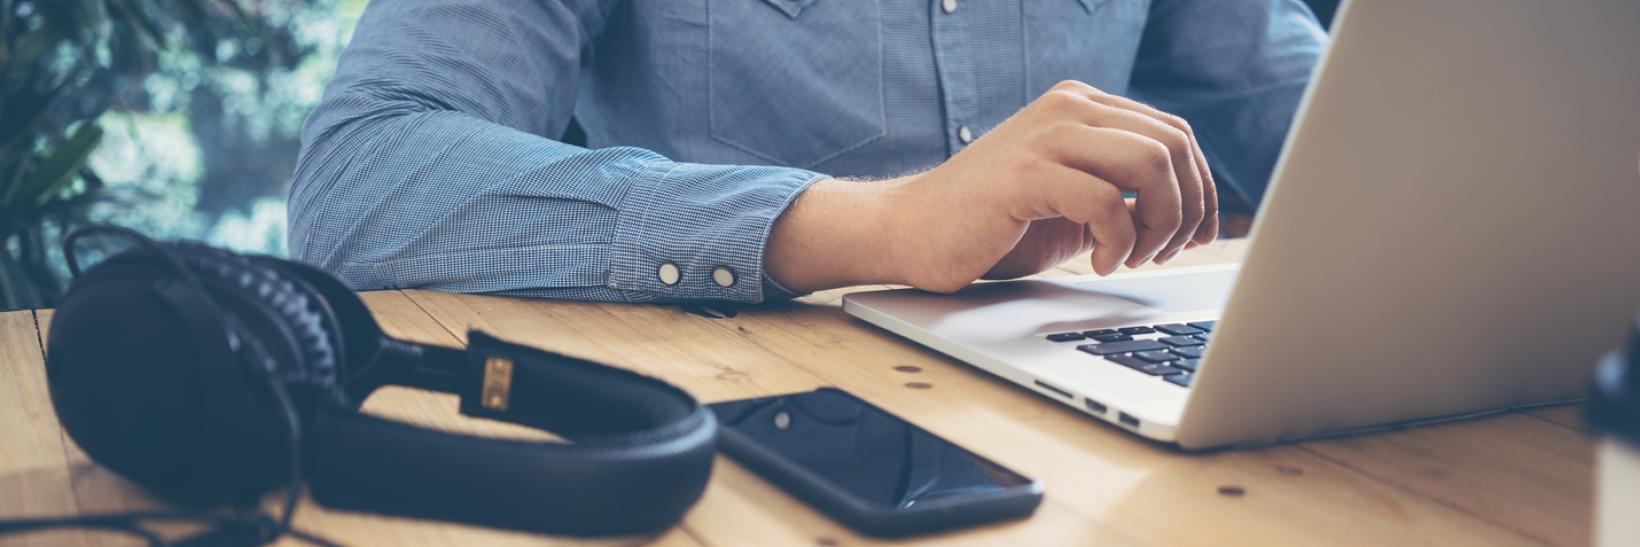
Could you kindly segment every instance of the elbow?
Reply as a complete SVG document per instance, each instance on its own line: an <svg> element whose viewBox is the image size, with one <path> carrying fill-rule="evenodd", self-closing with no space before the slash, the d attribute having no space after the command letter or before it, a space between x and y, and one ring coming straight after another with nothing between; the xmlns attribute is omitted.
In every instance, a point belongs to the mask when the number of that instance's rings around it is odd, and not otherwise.
<svg viewBox="0 0 1640 547"><path fill-rule="evenodd" d="M361 166L370 164L368 156L379 147L377 143L391 131L391 122L405 113L354 100L345 95L329 98L311 113L304 127L301 147L292 178L287 208L288 252L291 258L337 273L347 258L346 248L363 213L359 207L349 205L357 202Z"/></svg>

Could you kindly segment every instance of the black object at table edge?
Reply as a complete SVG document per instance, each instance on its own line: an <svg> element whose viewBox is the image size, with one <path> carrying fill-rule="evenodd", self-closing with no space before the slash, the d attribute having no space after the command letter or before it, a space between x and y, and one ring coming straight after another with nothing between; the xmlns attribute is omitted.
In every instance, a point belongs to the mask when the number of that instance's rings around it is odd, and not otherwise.
<svg viewBox="0 0 1640 547"><path fill-rule="evenodd" d="M1605 355L1594 371L1587 417L1589 423L1604 435L1640 448L1640 314L1637 313L1626 351L1614 351Z"/></svg>

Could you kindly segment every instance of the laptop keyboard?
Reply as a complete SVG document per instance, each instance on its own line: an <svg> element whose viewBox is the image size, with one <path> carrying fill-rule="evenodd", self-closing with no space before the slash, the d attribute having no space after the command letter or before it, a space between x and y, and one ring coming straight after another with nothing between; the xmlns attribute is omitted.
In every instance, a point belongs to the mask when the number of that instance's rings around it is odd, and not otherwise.
<svg viewBox="0 0 1640 547"><path fill-rule="evenodd" d="M1169 383L1186 388L1190 387L1206 345L1210 340L1216 321L1189 322L1047 334L1046 339L1058 343L1079 342L1076 349L1149 375L1158 377Z"/></svg>

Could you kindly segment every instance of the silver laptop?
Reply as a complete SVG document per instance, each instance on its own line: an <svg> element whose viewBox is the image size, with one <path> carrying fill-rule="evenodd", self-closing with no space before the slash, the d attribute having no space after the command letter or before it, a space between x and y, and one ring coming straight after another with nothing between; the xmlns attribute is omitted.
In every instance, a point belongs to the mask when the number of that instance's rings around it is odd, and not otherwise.
<svg viewBox="0 0 1640 547"><path fill-rule="evenodd" d="M1307 91L1241 265L1110 276L1058 278L978 284L951 296L900 289L848 294L843 305L848 313L1140 435L1190 449L1273 442L1426 421L1579 398L1598 354L1616 348L1640 304L1640 12L1640 2L1621 0L1535 2L1375 0L1345 3L1336 24L1333 44Z"/></svg>

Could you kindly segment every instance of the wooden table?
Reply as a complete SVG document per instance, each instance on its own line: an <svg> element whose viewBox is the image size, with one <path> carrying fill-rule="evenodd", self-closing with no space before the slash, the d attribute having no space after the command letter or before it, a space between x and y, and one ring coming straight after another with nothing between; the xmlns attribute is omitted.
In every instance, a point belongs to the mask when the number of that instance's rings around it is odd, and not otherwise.
<svg viewBox="0 0 1640 547"><path fill-rule="evenodd" d="M994 460L1044 481L1047 499L1029 520L921 538L909 543L965 545L1581 545L1589 543L1592 451L1576 407L1548 408L1444 425L1263 448L1190 455L1145 441L849 317L837 307L844 289L816 294L791 303L738 307L735 317L710 318L671 306L570 303L406 290L363 293L365 300L390 334L429 343L461 344L469 328L663 377L710 402L838 386ZM150 508L156 501L90 461L60 430L46 392L41 359L52 312L45 310L0 313L0 515L43 515ZM689 546L863 545L881 542L852 533L721 456L707 492L681 525L657 537L598 541ZM309 502L300 507L298 526L350 544L558 544L588 541L327 510ZM393 388L374 396L364 407L370 412L449 430L528 437L527 430L457 417L454 397ZM1174 266L1238 260L1244 243L1232 240L1181 255ZM27 541L51 544L103 543L115 537L94 532L28 535ZM1046 275L1085 273L1087 265L1074 261Z"/></svg>

